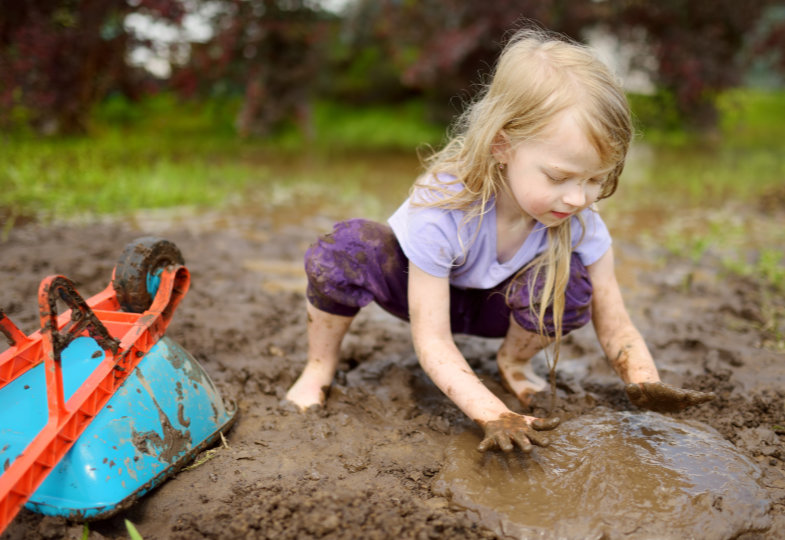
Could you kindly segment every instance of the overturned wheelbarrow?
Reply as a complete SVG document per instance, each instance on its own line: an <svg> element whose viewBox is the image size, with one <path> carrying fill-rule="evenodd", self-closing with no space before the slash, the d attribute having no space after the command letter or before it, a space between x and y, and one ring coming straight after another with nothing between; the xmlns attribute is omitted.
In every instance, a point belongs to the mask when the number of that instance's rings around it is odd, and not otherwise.
<svg viewBox="0 0 785 540"><path fill-rule="evenodd" d="M112 282L100 293L85 301L65 276L48 276L39 287L40 330L27 336L0 311L0 330L11 346L0 354L0 493L0 533L23 506L38 513L78 519L103 518L125 508L188 463L230 428L236 414L236 405L223 399L197 360L164 333L191 280L178 247L167 241L147 236L127 245L113 271ZM57 301L62 300L68 309L57 316Z"/></svg>

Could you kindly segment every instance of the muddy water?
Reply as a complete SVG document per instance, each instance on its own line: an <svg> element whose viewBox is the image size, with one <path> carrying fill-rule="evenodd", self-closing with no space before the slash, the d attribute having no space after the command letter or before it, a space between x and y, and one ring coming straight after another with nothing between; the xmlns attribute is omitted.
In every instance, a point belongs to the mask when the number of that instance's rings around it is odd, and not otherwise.
<svg viewBox="0 0 785 540"><path fill-rule="evenodd" d="M770 525L767 513L771 504L759 482L761 472L752 461L742 455L713 429L699 422L678 420L654 413L615 412L600 409L567 421L552 434L550 448L535 449L529 457L477 453L477 434L466 432L452 440L446 451L446 463L436 483L436 488L456 503L476 513L482 523L502 536L517 538L734 538L745 532L767 530Z"/></svg>

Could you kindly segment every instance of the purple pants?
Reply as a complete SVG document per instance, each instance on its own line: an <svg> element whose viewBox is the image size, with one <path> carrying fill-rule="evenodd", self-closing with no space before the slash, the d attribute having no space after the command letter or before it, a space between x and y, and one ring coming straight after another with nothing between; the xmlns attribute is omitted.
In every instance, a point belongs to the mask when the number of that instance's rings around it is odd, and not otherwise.
<svg viewBox="0 0 785 540"><path fill-rule="evenodd" d="M355 219L335 224L333 233L321 237L306 251L305 268L308 280L307 299L316 308L335 315L355 316L361 308L374 301L391 314L408 321L408 261L389 226L368 220ZM537 316L529 307L528 271L513 286L508 305L505 296L512 277L490 289L464 289L450 286L451 332L488 337L503 337L507 333L511 313L517 323L530 332L539 332ZM591 318L592 287L587 270L577 255L573 253L562 324L563 335L588 323ZM547 335L554 336L552 311L550 307L546 312L545 328Z"/></svg>

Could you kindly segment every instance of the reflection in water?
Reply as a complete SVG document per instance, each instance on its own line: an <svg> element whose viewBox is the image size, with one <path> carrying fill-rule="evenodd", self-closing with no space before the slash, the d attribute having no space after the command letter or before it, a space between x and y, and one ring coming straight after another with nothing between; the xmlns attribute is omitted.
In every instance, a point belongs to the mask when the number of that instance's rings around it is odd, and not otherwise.
<svg viewBox="0 0 785 540"><path fill-rule="evenodd" d="M599 412L570 420L551 433L551 446L545 449L536 448L529 456L477 452L478 434L466 432L455 438L446 450L446 465L439 475L436 488L457 503L477 513L481 522L498 533L516 537L561 538L616 537L649 538L730 538L747 531L763 530L769 526L766 513L770 504L756 480L760 474L756 466L712 429L696 422L679 421L655 413Z"/></svg>

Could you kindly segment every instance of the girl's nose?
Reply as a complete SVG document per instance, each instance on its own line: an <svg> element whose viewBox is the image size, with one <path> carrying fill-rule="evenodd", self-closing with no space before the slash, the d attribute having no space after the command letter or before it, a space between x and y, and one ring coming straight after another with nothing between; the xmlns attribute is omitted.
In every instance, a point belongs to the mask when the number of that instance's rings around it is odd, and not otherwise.
<svg viewBox="0 0 785 540"><path fill-rule="evenodd" d="M583 184L579 182L570 182L564 195L563 200L564 203L574 207L581 207L585 205L586 201L586 193Z"/></svg>

